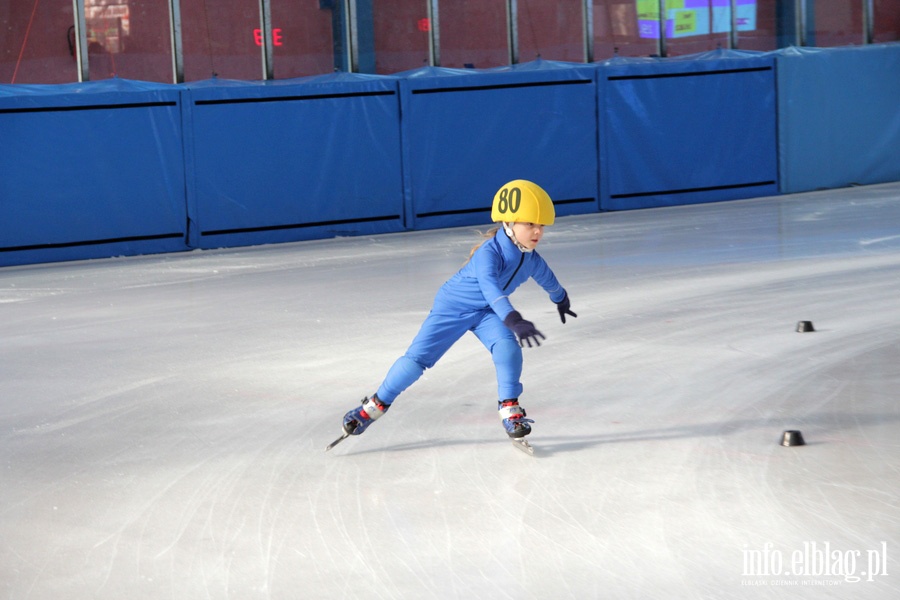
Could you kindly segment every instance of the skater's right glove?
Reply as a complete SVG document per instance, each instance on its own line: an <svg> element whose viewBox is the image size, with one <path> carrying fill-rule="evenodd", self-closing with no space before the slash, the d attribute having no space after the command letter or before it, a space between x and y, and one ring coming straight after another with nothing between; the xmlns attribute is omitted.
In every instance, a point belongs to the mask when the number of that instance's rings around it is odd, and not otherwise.
<svg viewBox="0 0 900 600"><path fill-rule="evenodd" d="M538 338L545 339L545 336L537 330L532 322L523 319L521 315L518 311L512 311L504 320L504 324L515 333L522 348L527 343L528 347L532 347L532 339L536 346L541 346L540 342Z"/></svg>

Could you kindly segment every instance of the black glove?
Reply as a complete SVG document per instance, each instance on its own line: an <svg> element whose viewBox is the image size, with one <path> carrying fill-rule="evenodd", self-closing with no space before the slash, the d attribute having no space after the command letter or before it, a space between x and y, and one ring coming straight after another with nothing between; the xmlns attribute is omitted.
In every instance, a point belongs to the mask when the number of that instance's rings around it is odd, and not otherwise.
<svg viewBox="0 0 900 600"><path fill-rule="evenodd" d="M538 331L532 322L523 319L519 312L513 310L504 320L504 324L515 333L522 347L526 342L528 347L532 347L532 338L537 347L541 345L538 337L545 340L545 336Z"/></svg>
<svg viewBox="0 0 900 600"><path fill-rule="evenodd" d="M562 323L565 324L566 322L566 314L576 318L578 315L570 310L570 302L567 292L562 300L556 303L557 309L559 313Z"/></svg>

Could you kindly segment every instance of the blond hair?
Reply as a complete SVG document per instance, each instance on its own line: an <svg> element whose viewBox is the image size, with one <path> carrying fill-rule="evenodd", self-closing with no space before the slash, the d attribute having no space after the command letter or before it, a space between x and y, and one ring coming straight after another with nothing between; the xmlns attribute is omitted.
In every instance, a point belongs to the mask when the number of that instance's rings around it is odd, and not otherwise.
<svg viewBox="0 0 900 600"><path fill-rule="evenodd" d="M483 233L479 231L476 232L483 238L481 242L472 247L466 262L470 260L476 251L488 240L494 237L495 234L499 231L500 227L499 226L495 226Z"/></svg>

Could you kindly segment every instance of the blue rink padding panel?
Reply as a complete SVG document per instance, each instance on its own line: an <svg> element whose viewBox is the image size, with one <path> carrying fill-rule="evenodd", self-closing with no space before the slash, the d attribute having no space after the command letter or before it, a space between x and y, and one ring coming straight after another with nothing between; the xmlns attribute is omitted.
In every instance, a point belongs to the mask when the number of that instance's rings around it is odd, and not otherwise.
<svg viewBox="0 0 900 600"><path fill-rule="evenodd" d="M545 188L554 200L558 216L592 212L599 210L595 67L545 61L536 61L515 66L480 71L424 68L399 75L403 109L404 175L409 227L422 229L490 223L490 207L494 193L506 182L515 179L530 179Z"/></svg>
<svg viewBox="0 0 900 600"><path fill-rule="evenodd" d="M777 54L779 98L779 156L781 171L781 192L791 193L859 184L864 185L900 180L900 43L850 48L804 49L790 48Z"/></svg>
<svg viewBox="0 0 900 600"><path fill-rule="evenodd" d="M547 189L562 215L728 200L900 180L900 76L900 43L849 48L790 49L769 53L722 51L665 59L618 58L592 65L540 61L480 71L425 68L390 76L342 73L273 82L210 81L176 85L114 79L80 84L0 86L0 266L245 245L489 223L491 197L503 183L516 178L532 179Z"/></svg>
<svg viewBox="0 0 900 600"><path fill-rule="evenodd" d="M185 119L190 239L193 246L204 248L250 245L404 230L398 95L396 78L351 74L330 75L265 83L210 81L187 85Z"/></svg>
<svg viewBox="0 0 900 600"><path fill-rule="evenodd" d="M612 59L598 66L601 161L601 209L618 210L729 200L777 194L778 188L775 57L766 54L732 51L717 51L678 59Z"/></svg>
<svg viewBox="0 0 900 600"><path fill-rule="evenodd" d="M56 85L0 85L0 266L185 250L187 229L184 193L180 92L177 86L114 79L100 82Z"/></svg>

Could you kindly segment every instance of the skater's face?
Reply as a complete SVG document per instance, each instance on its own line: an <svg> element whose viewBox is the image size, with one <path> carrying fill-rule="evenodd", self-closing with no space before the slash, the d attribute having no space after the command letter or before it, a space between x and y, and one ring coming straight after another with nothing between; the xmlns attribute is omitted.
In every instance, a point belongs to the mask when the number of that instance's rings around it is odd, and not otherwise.
<svg viewBox="0 0 900 600"><path fill-rule="evenodd" d="M534 250L542 238L544 231L544 225L531 223L520 222L512 223L512 229L517 241L524 247L529 250Z"/></svg>

